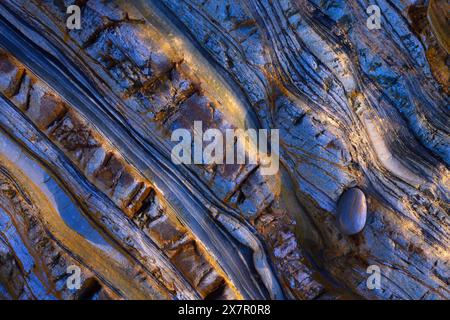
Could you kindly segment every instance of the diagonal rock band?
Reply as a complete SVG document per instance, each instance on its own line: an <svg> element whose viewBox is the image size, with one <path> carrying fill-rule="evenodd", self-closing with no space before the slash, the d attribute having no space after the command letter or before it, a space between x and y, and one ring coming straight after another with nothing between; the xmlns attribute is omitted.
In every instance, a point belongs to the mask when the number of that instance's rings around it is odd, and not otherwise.
<svg viewBox="0 0 450 320"><path fill-rule="evenodd" d="M368 9L365 1L337 1L331 8L326 1L207 0L66 1L64 5L44 0L5 0L0 3L0 299L417 299L446 299L450 298L449 167L448 59L445 11L438 0L416 6L398 1L379 1Z"/></svg>

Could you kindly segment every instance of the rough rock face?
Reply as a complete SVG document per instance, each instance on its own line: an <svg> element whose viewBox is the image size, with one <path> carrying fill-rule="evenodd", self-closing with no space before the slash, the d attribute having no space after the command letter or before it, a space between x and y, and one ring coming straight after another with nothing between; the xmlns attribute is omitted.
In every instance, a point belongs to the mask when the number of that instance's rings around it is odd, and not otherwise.
<svg viewBox="0 0 450 320"><path fill-rule="evenodd" d="M328 299L351 298L384 299L450 299L449 176L450 154L448 80L448 36L439 1L376 1L381 14L380 29L367 28L369 1L264 0L89 1L5 0L0 5L0 299ZM269 133L268 155L279 157L279 170L267 176L263 159L256 156L255 141L232 136L232 148L245 148L246 162L176 164L171 156L176 143L171 134L181 128L194 136L194 159L198 124L225 138L230 130L259 129ZM81 7L81 29L66 28L68 5ZM365 285L372 265L380 269L381 287L373 289ZM69 288L70 265L80 268L80 289ZM273 144L273 129L279 129L279 148ZM200 140L204 149L209 142Z"/></svg>

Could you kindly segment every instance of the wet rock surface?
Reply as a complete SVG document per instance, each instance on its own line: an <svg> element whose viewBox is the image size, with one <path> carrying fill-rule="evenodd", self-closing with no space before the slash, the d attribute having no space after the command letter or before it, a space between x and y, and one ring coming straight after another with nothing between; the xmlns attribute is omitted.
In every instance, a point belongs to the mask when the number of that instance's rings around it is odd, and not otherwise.
<svg viewBox="0 0 450 320"><path fill-rule="evenodd" d="M450 242L448 172L449 157L448 74L445 27L434 0L417 3L401 1L378 1L383 17L381 30L367 30L365 1L266 1L183 1L80 1L83 29L65 30L65 7L53 1L8 0L0 3L0 16L10 23L0 25L0 94L0 127L28 150L59 182L70 199L127 257L123 259L111 254L111 261L137 261L118 278L126 291L114 286L114 295L101 279L87 278L85 290L91 298L202 298L206 299L259 298L331 299L345 297L396 299L448 299L448 274ZM179 127L194 132L194 121L202 121L203 129L280 129L280 171L272 176L262 175L261 164L174 165L170 160L171 132ZM18 268L16 249L0 243L0 298L40 298L37 293L21 289L30 279ZM367 266L378 264L385 280L381 290L370 290L365 286ZM25 194L39 191L34 174L25 172L31 179L20 182ZM63 246L69 235L63 234L59 244L42 237L43 246L61 246L62 257L71 251ZM80 298L87 294L69 295L49 274L42 277L58 284L58 298ZM33 218L39 220L47 204L35 200ZM13 274L14 284L5 286L4 274ZM2 217L21 215L7 207ZM17 228L7 231L13 236L28 231ZM38 250L37 255L48 261L45 251ZM144 288L133 292L135 284ZM81 257L90 253L80 250ZM18 174L13 167L11 177Z"/></svg>

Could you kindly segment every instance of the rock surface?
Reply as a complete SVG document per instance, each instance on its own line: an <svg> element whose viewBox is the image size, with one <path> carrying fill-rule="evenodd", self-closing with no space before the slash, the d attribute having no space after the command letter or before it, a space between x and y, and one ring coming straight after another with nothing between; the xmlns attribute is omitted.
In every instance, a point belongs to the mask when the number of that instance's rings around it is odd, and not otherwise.
<svg viewBox="0 0 450 320"><path fill-rule="evenodd" d="M435 1L376 1L382 15L380 30L367 29L367 1L270 0L184 0L88 1L6 0L0 2L0 142L4 147L0 158L0 232L0 299L103 299L284 299L327 299L350 298L383 299L450 299L449 278L450 261L449 180L450 153L448 81L449 77L445 27ZM170 138L174 129L182 128L194 133L194 121L202 121L204 129L273 129L280 129L280 169L276 175L264 175L261 164L174 165L170 157L174 143ZM83 291L71 292L65 285L68 265L77 264L83 272ZM80 5L82 29L67 30L66 5ZM370 290L366 285L368 266L377 265L382 273L381 289ZM102 245L89 238L97 229ZM66 207L76 220L60 215ZM113 275L105 272L105 265L115 266ZM21 266L37 266L32 274Z"/></svg>

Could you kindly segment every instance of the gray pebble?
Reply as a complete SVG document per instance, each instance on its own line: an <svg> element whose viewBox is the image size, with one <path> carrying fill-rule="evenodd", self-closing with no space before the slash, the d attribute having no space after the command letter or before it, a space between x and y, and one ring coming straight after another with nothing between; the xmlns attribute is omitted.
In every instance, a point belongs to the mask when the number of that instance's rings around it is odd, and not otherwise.
<svg viewBox="0 0 450 320"><path fill-rule="evenodd" d="M337 214L337 223L339 228L341 232L347 235L352 235L357 233L361 231L364 227L366 222L367 212L366 199L364 193L358 188L352 188L345 191L341 196L338 203Z"/></svg>

